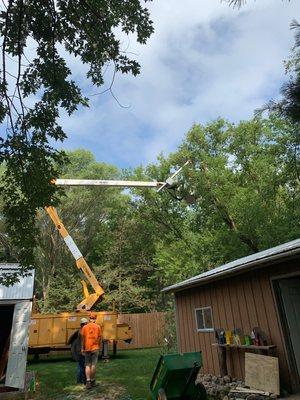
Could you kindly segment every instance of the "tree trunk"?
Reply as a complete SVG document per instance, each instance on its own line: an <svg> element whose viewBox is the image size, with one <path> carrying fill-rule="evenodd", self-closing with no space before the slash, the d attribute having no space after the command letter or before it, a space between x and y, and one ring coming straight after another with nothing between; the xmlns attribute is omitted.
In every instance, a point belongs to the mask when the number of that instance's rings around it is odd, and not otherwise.
<svg viewBox="0 0 300 400"><path fill-rule="evenodd" d="M255 253L259 251L257 246L251 238L240 232L233 218L229 213L225 205L221 203L217 196L213 193L212 186L211 182L207 175L207 168L203 163L201 168L204 175L206 179L208 191L217 210L220 214L223 220L230 230L234 231L237 235L241 241L249 247L251 251Z"/></svg>

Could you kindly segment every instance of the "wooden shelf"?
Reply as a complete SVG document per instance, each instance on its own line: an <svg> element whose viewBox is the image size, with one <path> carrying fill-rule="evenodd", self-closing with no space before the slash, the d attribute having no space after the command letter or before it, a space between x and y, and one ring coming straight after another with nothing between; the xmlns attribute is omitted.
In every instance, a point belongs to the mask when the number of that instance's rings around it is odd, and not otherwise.
<svg viewBox="0 0 300 400"><path fill-rule="evenodd" d="M223 344L213 343L212 346L230 348L246 349L261 350L268 350L273 349L277 347L276 345L261 346L253 345L243 345L227 344Z"/></svg>

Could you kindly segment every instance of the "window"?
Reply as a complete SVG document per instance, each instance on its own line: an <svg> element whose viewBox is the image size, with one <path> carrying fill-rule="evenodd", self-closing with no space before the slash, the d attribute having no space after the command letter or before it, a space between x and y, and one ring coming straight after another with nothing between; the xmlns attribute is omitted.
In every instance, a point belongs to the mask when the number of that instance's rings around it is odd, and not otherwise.
<svg viewBox="0 0 300 400"><path fill-rule="evenodd" d="M195 309L196 325L198 333L199 332L209 332L214 331L213 324L212 314L212 310L210 306L208 307L199 308Z"/></svg>

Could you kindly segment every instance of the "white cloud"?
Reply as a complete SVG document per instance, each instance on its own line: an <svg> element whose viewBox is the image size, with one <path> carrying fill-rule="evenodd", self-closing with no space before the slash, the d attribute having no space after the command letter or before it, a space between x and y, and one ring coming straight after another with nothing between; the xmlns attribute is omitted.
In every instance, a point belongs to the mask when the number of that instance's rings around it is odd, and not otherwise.
<svg viewBox="0 0 300 400"><path fill-rule="evenodd" d="M289 29L290 22L300 14L300 5L298 1L284 2L277 0L261 0L257 2L249 0L247 5L241 10L229 8L227 4L218 0L183 0L161 1L155 0L149 4L156 31L146 46L138 46L131 37L129 51L135 52L142 66L141 75L136 78L128 76L118 76L114 85L114 91L121 103L132 106L128 109L120 107L108 93L92 99L90 109L81 111L67 120L62 119L69 136L66 145L70 148L83 147L91 149L96 155L98 160L108 161L124 166L133 166L155 160L158 153L162 151L167 153L173 150L194 122L205 122L220 116L234 121L250 117L254 109L262 105L271 97L277 94L284 76L282 60L288 56L293 42L293 36ZM72 62L78 77L82 70L80 64ZM84 84L85 91L96 92ZM124 38L124 47L129 42Z"/></svg>

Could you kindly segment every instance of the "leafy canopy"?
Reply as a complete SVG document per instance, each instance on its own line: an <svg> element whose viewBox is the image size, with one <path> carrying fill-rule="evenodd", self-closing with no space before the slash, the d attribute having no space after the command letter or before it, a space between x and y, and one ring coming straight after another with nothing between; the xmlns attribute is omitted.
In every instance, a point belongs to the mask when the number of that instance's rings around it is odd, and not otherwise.
<svg viewBox="0 0 300 400"><path fill-rule="evenodd" d="M165 159L161 158L161 164L155 168L161 171L178 167L184 163L187 159L191 160L192 166L184 169L181 176L183 185L178 197L188 198L193 193L193 204L188 205L184 200L180 203L144 194L138 205L141 212L146 212L157 225L157 241L153 261L157 266L152 278L159 278L163 287L198 274L205 270L264 249L298 238L300 231L299 223L300 215L300 194L299 177L300 163L299 148L294 132L295 127L287 120L273 116L268 119L255 119L233 124L220 119L206 125L196 124L191 129L177 151ZM165 226L169 227L164 231Z"/></svg>
<svg viewBox="0 0 300 400"><path fill-rule="evenodd" d="M144 44L153 31L153 26L143 0L48 0L44 1L28 0L9 0L1 4L0 27L2 42L0 81L0 122L2 126L0 141L0 164L5 163L6 167L1 186L4 202L4 213L14 246L19 249L18 259L22 262L24 273L31 263L36 233L34 222L36 211L39 207L57 203L59 198L56 187L50 181L59 175L60 168L67 160L64 152L56 150L53 146L54 141L63 141L66 136L58 121L62 110L70 115L81 106L87 106L88 102L77 82L72 77L72 72L67 63L68 54L87 66L87 78L96 86L103 85L103 67L110 63L116 72L138 74L141 66L122 49L121 35L135 34L137 42Z"/></svg>

